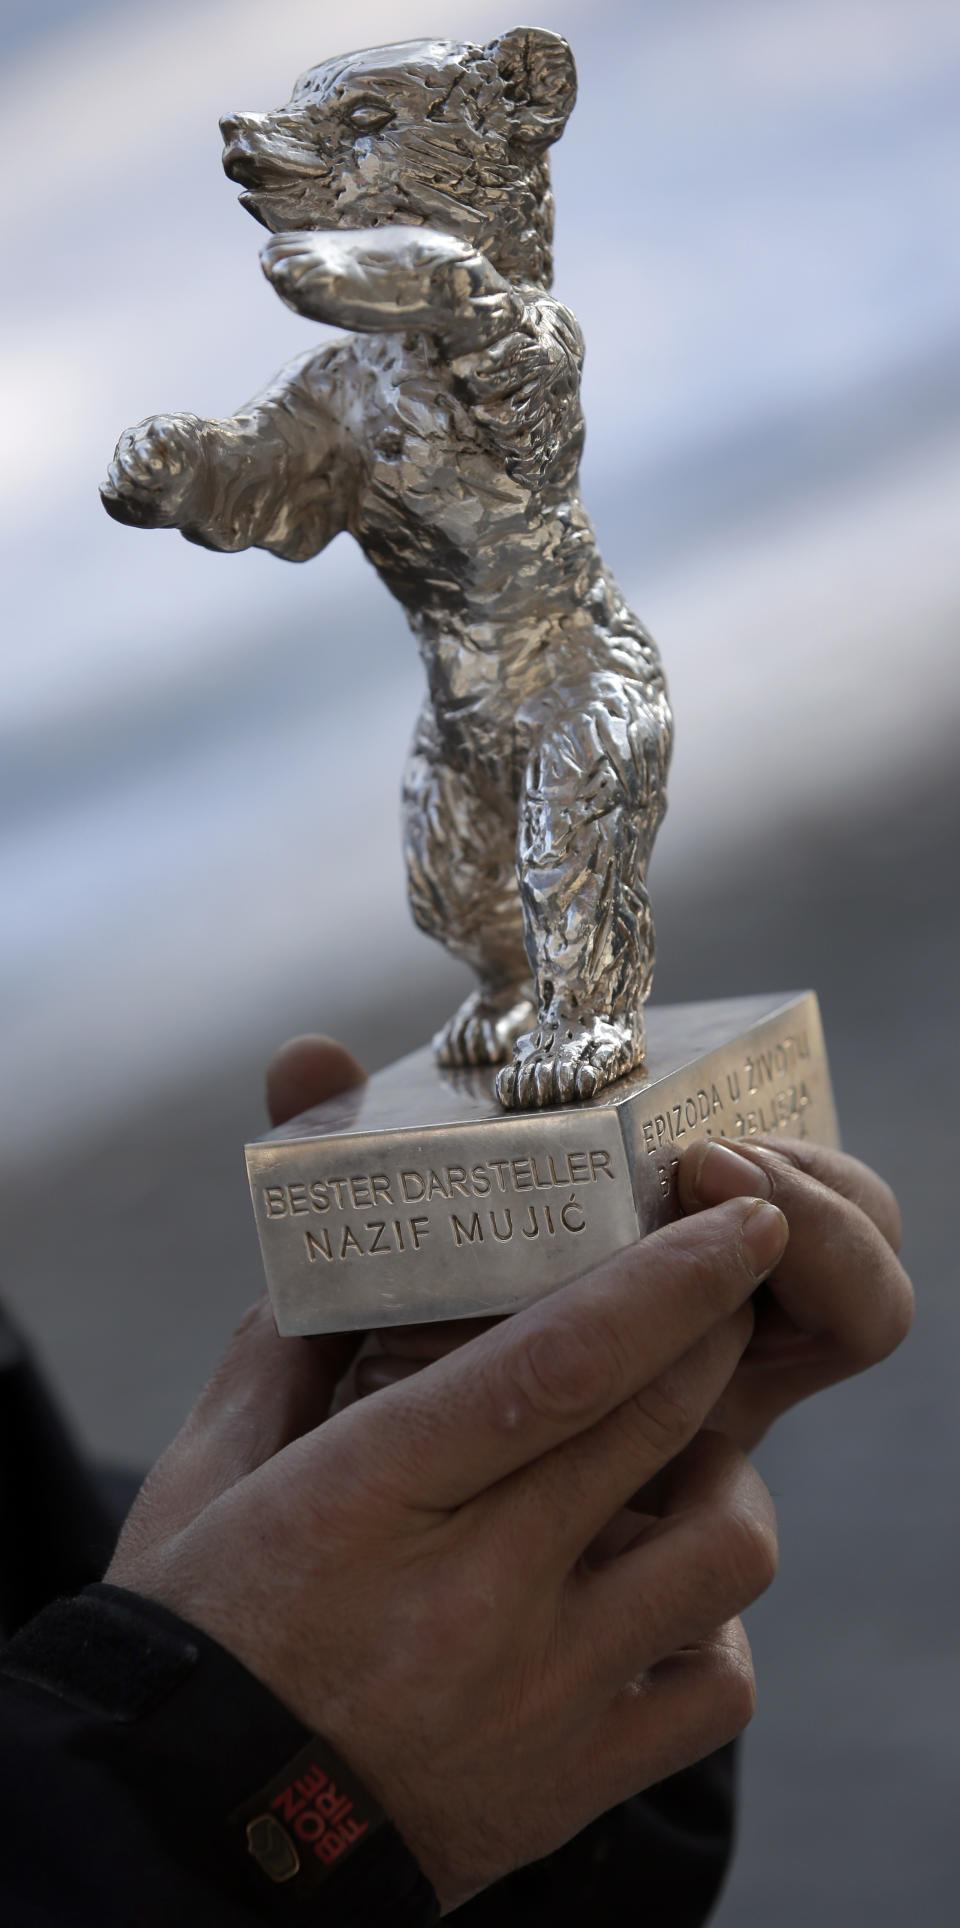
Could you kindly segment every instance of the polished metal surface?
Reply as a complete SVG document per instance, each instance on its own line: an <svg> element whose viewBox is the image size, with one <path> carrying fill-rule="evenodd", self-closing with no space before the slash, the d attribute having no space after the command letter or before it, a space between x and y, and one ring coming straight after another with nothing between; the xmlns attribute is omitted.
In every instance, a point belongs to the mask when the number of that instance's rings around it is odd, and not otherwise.
<svg viewBox="0 0 960 1928"><path fill-rule="evenodd" d="M512 1312L555 1289L676 1215L675 1165L686 1143L709 1136L738 1139L779 1134L837 1144L837 1125L816 997L808 993L650 1009L647 1066L584 1104L506 1116L495 1095L492 1070L442 1070L425 1049L377 1074L364 1086L318 1107L247 1148L247 1166L266 1273L278 1329L288 1335Z"/></svg>
<svg viewBox="0 0 960 1928"><path fill-rule="evenodd" d="M574 107L577 75L567 42L540 29L519 28L484 47L431 39L331 59L305 74L282 109L224 117L224 165L247 207L272 234L261 259L275 290L299 313L352 332L298 359L231 420L209 421L188 414L154 416L122 436L101 495L112 516L139 527L177 527L191 540L222 551L256 545L301 562L348 529L405 608L424 661L428 686L403 789L410 904L418 924L476 970L479 986L434 1040L441 1065L501 1065L495 1086L501 1106L528 1109L587 1098L644 1062L644 1014L655 950L645 871L664 808L672 724L659 654L604 565L579 494L582 339L573 314L550 294L553 206L546 155Z"/></svg>

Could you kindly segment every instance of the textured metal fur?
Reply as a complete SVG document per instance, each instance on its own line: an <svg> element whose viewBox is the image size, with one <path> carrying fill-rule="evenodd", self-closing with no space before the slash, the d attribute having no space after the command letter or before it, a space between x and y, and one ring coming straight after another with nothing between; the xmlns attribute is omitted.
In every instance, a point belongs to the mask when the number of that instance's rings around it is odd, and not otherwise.
<svg viewBox="0 0 960 1928"><path fill-rule="evenodd" d="M279 111L224 118L224 165L250 211L272 232L261 259L276 292L299 313L351 332L294 362L231 420L154 416L121 437L102 495L110 514L135 526L170 527L218 551L257 545L299 562L348 529L408 613L429 685L404 784L404 829L411 904L417 923L475 969L480 985L435 1040L442 1064L501 1063L497 1087L503 1105L530 1108L588 1096L641 1062L654 946L645 872L664 806L672 724L658 652L605 567L579 494L582 339L574 315L550 294L553 213L545 149L561 134L576 95L575 67L566 41L536 29L517 29L485 48L427 40L356 53L309 70Z"/></svg>

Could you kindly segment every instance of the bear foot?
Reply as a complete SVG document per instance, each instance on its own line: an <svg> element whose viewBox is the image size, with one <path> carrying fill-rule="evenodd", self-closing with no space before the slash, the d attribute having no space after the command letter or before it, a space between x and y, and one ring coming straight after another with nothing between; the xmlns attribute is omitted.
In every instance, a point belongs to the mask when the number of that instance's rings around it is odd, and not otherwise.
<svg viewBox="0 0 960 1928"><path fill-rule="evenodd" d="M446 1067L463 1067L502 1063L509 1059L514 1042L534 1015L536 1007L528 984L510 984L497 991L477 990L468 997L434 1039L434 1049L438 1063Z"/></svg>
<svg viewBox="0 0 960 1928"><path fill-rule="evenodd" d="M537 1029L517 1038L512 1062L498 1074L496 1089L501 1103L508 1108L529 1109L587 1099L643 1062L644 1026L639 1015L628 1023L586 1013L580 1015L554 1007L541 1020Z"/></svg>

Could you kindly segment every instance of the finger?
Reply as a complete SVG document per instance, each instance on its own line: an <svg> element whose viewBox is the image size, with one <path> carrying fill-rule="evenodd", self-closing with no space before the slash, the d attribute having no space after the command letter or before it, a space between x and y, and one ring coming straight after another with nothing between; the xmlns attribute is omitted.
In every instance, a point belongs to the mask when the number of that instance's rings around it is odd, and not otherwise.
<svg viewBox="0 0 960 1928"><path fill-rule="evenodd" d="M755 1676L748 1639L740 1621L735 1619L718 1628L702 1641L671 1656L638 1680L621 1689L606 1712L596 1738L595 1754L601 1813L700 1760L739 1735L752 1719L756 1702Z"/></svg>
<svg viewBox="0 0 960 1928"><path fill-rule="evenodd" d="M613 1516L690 1444L727 1387L751 1335L754 1315L748 1303L701 1337L682 1359L642 1388L588 1432L579 1434L499 1485L478 1504L487 1507L498 1555L514 1565L521 1548L527 1572L534 1561L557 1582L561 1580ZM644 1530L643 1516L635 1514L632 1538L639 1538Z"/></svg>
<svg viewBox="0 0 960 1928"><path fill-rule="evenodd" d="M691 1211L745 1191L762 1194L781 1208L791 1229L789 1243L770 1289L787 1320L786 1328L759 1329L753 1355L777 1353L796 1345L796 1332L828 1340L836 1357L837 1375L866 1368L892 1353L908 1331L913 1309L912 1288L889 1243L896 1209L886 1197L886 1187L856 1161L799 1144L775 1150L756 1144L736 1148L714 1141L683 1157L678 1175L681 1202ZM831 1172L835 1185L813 1174Z"/></svg>
<svg viewBox="0 0 960 1928"><path fill-rule="evenodd" d="M180 1433L158 1462L142 1490L141 1501L149 1506L150 1532L159 1539L182 1529L216 1498L304 1434L312 1431L326 1419L339 1375L346 1370L360 1335L340 1334L314 1339L279 1338L265 1296L248 1311Z"/></svg>
<svg viewBox="0 0 960 1928"><path fill-rule="evenodd" d="M359 1086L366 1081L366 1072L350 1051L338 1043L320 1035L305 1035L284 1043L271 1060L266 1075L267 1108L272 1124L277 1127L316 1104Z"/></svg>
<svg viewBox="0 0 960 1928"><path fill-rule="evenodd" d="M869 1167L851 1155L807 1141L778 1138L775 1142L764 1140L710 1141L761 1170L774 1174L786 1165L810 1177L860 1208L870 1219L895 1251L899 1251L902 1234L901 1218L896 1198L889 1185ZM698 1202L694 1179L709 1147L700 1144L691 1147L681 1158L678 1179L682 1203L695 1207Z"/></svg>
<svg viewBox="0 0 960 1928"><path fill-rule="evenodd" d="M788 1230L781 1214L765 1202L740 1200L659 1230L578 1280L384 1393L374 1407L352 1409L335 1422L356 1463L376 1461L379 1482L395 1497L428 1509L454 1507L600 1421L676 1362L705 1334L743 1304L782 1254Z"/></svg>
<svg viewBox="0 0 960 1928"><path fill-rule="evenodd" d="M699 1642L754 1601L774 1580L777 1564L776 1520L769 1492L749 1461L722 1434L702 1433L670 1465L664 1479L664 1515L642 1531L636 1545L600 1569L579 1568L568 1591L562 1636L574 1674L582 1679L583 1667L614 1690L619 1684L649 1670L682 1647Z"/></svg>

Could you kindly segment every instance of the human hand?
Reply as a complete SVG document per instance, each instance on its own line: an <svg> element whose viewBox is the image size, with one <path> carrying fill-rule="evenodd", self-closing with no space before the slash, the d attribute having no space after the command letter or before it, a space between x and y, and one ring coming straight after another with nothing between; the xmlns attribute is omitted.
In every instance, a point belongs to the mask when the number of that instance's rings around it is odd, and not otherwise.
<svg viewBox="0 0 960 1928"><path fill-rule="evenodd" d="M114 519L130 526L155 528L179 526L204 457L204 423L192 414L152 416L121 435L100 494L104 507Z"/></svg>
<svg viewBox="0 0 960 1928"><path fill-rule="evenodd" d="M775 1567L775 1528L767 1491L732 1443L700 1431L750 1338L750 1294L781 1254L787 1228L766 1203L734 1201L671 1226L425 1370L320 1424L352 1340L278 1340L262 1305L248 1318L189 1422L150 1478L126 1526L108 1578L167 1604L226 1645L308 1725L323 1733L385 1806L447 1907L567 1840L597 1814L721 1745L747 1723L754 1698L749 1648L734 1615L768 1585ZM584 1550L635 1491L659 1475L658 1516L621 1541L618 1557L585 1563Z"/></svg>
<svg viewBox="0 0 960 1928"><path fill-rule="evenodd" d="M911 1324L914 1293L896 1255L900 1239L900 1215L890 1187L866 1166L850 1156L805 1141L700 1142L686 1149L679 1163L678 1184L681 1207L690 1215L737 1196L767 1196L784 1212L791 1234L783 1259L755 1301L755 1330L730 1382L707 1421L710 1428L724 1432L745 1452L752 1451L778 1417L806 1398L881 1361L901 1343ZM484 1328L480 1321L385 1329L374 1336L357 1360L348 1385L361 1396L408 1375Z"/></svg>
<svg viewBox="0 0 960 1928"><path fill-rule="evenodd" d="M685 1213L693 1214L736 1196L761 1196L777 1204L787 1219L791 1234L783 1257L755 1302L755 1332L709 1422L747 1451L752 1450L778 1416L802 1400L881 1361L900 1345L909 1330L914 1304L911 1284L896 1256L900 1242L900 1216L894 1195L884 1181L854 1157L809 1142L780 1139L691 1145L681 1157L678 1173L679 1197Z"/></svg>
<svg viewBox="0 0 960 1928"><path fill-rule="evenodd" d="M681 1158L677 1177L681 1206L688 1215L736 1196L766 1196L782 1209L792 1232L784 1258L755 1303L756 1329L732 1381L709 1418L710 1428L723 1431L744 1451L752 1451L779 1416L812 1394L880 1362L904 1340L912 1319L914 1293L896 1254L900 1243L900 1214L890 1187L864 1164L848 1155L811 1142L776 1139L691 1144ZM472 1320L387 1328L369 1337L354 1365L340 1399L367 1394L403 1379L486 1329L488 1321ZM322 1040L296 1039L277 1054L270 1074L276 1088L273 1110L289 1089L291 1110L317 1102L324 1065ZM362 1075L352 1059L352 1077Z"/></svg>

